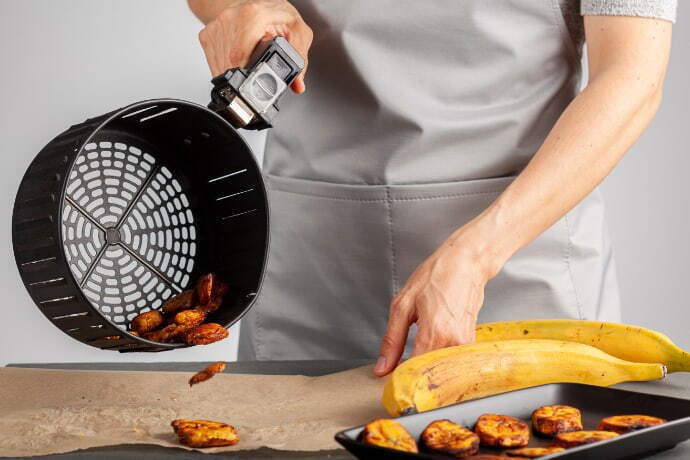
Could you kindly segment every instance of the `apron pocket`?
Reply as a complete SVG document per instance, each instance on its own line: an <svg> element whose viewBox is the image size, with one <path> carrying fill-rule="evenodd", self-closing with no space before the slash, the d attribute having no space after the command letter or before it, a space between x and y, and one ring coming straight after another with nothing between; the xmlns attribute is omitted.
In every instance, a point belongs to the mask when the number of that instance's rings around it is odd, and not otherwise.
<svg viewBox="0 0 690 460"><path fill-rule="evenodd" d="M498 275L487 284L484 305L480 314L480 322L514 319L545 317L556 318L562 317L579 318L583 316L571 272L573 252L565 219L561 219L534 241L515 254L507 263ZM390 191L393 238L394 285L396 291L403 287L408 277L450 234L485 210L515 177L504 177L491 179L421 186L393 186Z"/></svg>
<svg viewBox="0 0 690 460"><path fill-rule="evenodd" d="M378 350L381 333L386 324L391 288L386 194L385 187L353 186L267 176L271 226L271 243L265 282L255 306L242 326L244 337L250 337L258 359L330 359L363 358L375 356Z"/></svg>

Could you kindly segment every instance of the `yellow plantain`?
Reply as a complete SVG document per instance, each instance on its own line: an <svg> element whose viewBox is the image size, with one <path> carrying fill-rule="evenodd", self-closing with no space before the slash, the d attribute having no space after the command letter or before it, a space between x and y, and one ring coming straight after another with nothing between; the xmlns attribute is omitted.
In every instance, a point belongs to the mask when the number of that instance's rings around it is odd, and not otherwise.
<svg viewBox="0 0 690 460"><path fill-rule="evenodd" d="M663 364L634 363L621 360L590 346L573 342L549 340L510 340L478 343L439 349L408 360L399 365L386 383L382 400L384 406L393 417L405 413L426 411L458 402L543 384L559 382L571 382L606 386L621 382L661 379L665 376L666 370Z"/></svg>
<svg viewBox="0 0 690 460"><path fill-rule="evenodd" d="M677 347L666 335L646 328L621 324L590 321L559 319L534 319L536 320L509 321L478 324L476 331L476 342L525 339L551 339L577 342L593 346L611 355L627 361L665 364L669 373L681 371L690 372L690 354Z"/></svg>

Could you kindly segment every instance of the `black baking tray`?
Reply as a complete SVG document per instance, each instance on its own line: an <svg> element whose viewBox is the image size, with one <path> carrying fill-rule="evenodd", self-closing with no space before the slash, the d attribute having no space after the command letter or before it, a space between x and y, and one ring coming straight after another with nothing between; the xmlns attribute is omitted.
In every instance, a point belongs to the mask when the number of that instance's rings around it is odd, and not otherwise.
<svg viewBox="0 0 690 460"><path fill-rule="evenodd" d="M554 383L510 392L465 402L426 412L396 418L417 440L424 428L434 420L446 419L471 428L478 417L486 413L496 413L513 416L528 421L533 410L541 406L558 404L575 406L582 411L584 429L595 429L601 419L608 416L630 414L643 414L666 418L668 423L619 436L599 443L572 448L540 459L568 459L607 460L643 458L658 452L669 449L690 437L690 400L574 383ZM356 441L364 426L360 426L339 432L335 436L336 440L359 459L409 458L440 458L429 454L412 454L369 445ZM532 435L529 446L546 446L551 444L551 440ZM482 448L479 453L500 455L502 450Z"/></svg>

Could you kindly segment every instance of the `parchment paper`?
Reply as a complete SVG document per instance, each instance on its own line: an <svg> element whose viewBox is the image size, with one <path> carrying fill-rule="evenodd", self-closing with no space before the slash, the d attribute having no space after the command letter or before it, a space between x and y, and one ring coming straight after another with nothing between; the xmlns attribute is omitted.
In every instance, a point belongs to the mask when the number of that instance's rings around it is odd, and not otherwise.
<svg viewBox="0 0 690 460"><path fill-rule="evenodd" d="M190 388L187 383L191 373L161 372L74 371L12 368L0 368L0 456L22 456L51 454L98 446L141 443L180 447L170 425L171 421L178 418L214 420L234 425L242 441L235 446L200 450L209 453L227 450L255 449L264 446L275 449L308 451L334 449L339 447L332 437L336 432L386 415L380 401L384 382L373 376L371 366L320 377L219 374L210 380Z"/></svg>

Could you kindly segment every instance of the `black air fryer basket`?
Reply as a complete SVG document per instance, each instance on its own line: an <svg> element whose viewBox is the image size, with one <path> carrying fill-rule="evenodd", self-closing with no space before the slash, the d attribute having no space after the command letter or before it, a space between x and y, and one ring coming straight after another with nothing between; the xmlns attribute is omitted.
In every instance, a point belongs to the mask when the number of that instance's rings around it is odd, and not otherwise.
<svg viewBox="0 0 690 460"><path fill-rule="evenodd" d="M231 125L213 111L189 102L164 99L141 102L76 125L56 137L36 156L22 180L15 202L12 224L14 252L22 280L37 306L56 326L75 339L96 347L122 351L162 351L186 345L154 343L125 332L130 319L143 312L160 307L167 298L192 286L200 275L213 272L232 287L221 306L208 320L230 327L251 307L262 282L268 246L268 211L264 184L251 150Z"/></svg>

